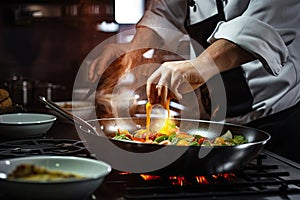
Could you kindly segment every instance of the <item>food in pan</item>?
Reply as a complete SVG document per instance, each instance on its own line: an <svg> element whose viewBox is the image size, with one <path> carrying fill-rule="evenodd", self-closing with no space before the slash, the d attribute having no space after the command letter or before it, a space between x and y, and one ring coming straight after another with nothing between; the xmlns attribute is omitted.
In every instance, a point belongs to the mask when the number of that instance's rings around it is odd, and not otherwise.
<svg viewBox="0 0 300 200"><path fill-rule="evenodd" d="M181 132L177 126L173 125L172 127L169 127L169 133L153 132L148 132L144 129L139 130L134 133L131 133L126 130L119 129L113 139L121 140L134 141L153 144L169 145L186 146L233 146L243 144L248 142L244 136L240 135L232 135L231 131L228 130L226 133L218 137L212 139L195 134L196 135L191 135L185 132Z"/></svg>
<svg viewBox="0 0 300 200"><path fill-rule="evenodd" d="M48 181L57 181L71 179L82 179L86 177L77 174L59 171L57 170L52 170L42 167L31 164L19 164L13 171L13 172L8 175L8 179L14 180L29 181L43 181L41 182Z"/></svg>
<svg viewBox="0 0 300 200"><path fill-rule="evenodd" d="M146 119L146 129L141 129L131 134L128 130L123 130L119 129L113 139L122 140L136 141L145 143L167 145L190 146L233 146L243 144L248 142L244 136L240 135L233 135L229 130L224 134L219 137L212 139L196 134L192 135L181 131L171 119L169 113L170 113L168 104L167 103L168 116L163 127L158 132L154 132L150 130L150 116L152 105L148 103L146 105L147 118Z"/></svg>

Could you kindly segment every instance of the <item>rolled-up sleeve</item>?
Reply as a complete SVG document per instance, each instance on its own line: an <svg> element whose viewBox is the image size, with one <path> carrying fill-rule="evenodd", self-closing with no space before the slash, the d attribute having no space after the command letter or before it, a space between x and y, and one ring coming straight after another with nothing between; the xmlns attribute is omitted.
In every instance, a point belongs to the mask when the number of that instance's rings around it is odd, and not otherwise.
<svg viewBox="0 0 300 200"><path fill-rule="evenodd" d="M143 17L137 25L137 27L145 26L155 31L163 40L165 44L171 51L176 49L180 39L185 32L184 24L186 16L186 8L187 4L186 1L178 0L153 0L148 8L145 13Z"/></svg>
<svg viewBox="0 0 300 200"><path fill-rule="evenodd" d="M295 19L295 16L300 16L294 12L299 12L299 1L293 0L287 0L283 1L279 0L275 1L265 0L264 1L258 0L252 0L246 11L241 15L225 22L219 22L213 33L208 40L211 43L218 39L226 39L234 43L247 50L257 57L263 64L267 71L274 75L278 75L287 61L289 54L287 46L299 35L299 19Z"/></svg>

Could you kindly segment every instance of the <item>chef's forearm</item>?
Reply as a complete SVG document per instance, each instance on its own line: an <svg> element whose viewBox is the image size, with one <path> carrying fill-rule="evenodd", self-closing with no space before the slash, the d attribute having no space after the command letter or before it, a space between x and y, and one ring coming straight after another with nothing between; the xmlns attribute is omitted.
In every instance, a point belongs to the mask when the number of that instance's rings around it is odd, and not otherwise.
<svg viewBox="0 0 300 200"><path fill-rule="evenodd" d="M210 46L206 49L206 53L211 56L217 66L221 72L222 72L241 65L248 62L252 61L255 59L254 55L253 55L244 49L229 41L224 39L220 39L215 42Z"/></svg>
<svg viewBox="0 0 300 200"><path fill-rule="evenodd" d="M217 73L226 71L256 59L255 56L250 53L244 49L229 41L224 39L219 39L212 44L201 54L194 60L195 65L201 72L205 79L209 79Z"/></svg>
<svg viewBox="0 0 300 200"><path fill-rule="evenodd" d="M160 36L154 31L152 29L142 26L141 26L136 29L136 33L131 43L132 43L134 49L139 49L141 48L146 49L157 48L161 47L164 43Z"/></svg>

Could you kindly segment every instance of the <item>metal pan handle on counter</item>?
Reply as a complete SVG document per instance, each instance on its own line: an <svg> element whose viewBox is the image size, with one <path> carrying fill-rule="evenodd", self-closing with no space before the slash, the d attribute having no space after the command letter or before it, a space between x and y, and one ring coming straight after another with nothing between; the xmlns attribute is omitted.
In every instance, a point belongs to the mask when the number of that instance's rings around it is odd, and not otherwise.
<svg viewBox="0 0 300 200"><path fill-rule="evenodd" d="M49 100L42 96L40 96L39 99L40 101L49 107L53 110L65 117L65 118L79 126L80 129L86 132L91 133L98 136L100 135L94 128L93 126L88 123L84 120L77 116L65 110L55 103L50 100Z"/></svg>

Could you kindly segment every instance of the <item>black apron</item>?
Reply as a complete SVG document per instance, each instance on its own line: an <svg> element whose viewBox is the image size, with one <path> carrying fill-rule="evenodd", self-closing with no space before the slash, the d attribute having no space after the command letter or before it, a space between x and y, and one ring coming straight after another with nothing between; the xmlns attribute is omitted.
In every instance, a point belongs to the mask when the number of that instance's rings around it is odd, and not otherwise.
<svg viewBox="0 0 300 200"><path fill-rule="evenodd" d="M215 105L218 106L219 113L223 113L226 108L226 117L233 117L245 114L252 110L252 106L253 98L244 76L243 71L241 67L236 67L236 68L220 73L224 83L226 95L227 105ZM225 21L225 14L223 8L223 4L222 0L216 0L218 14L217 14L198 23L191 25L186 25L189 23L187 21L189 17L189 7L196 9L194 0L189 0L188 3L189 3L188 7L187 18L185 25L185 27L190 37L197 42L204 48L206 48L210 45L207 41L208 38L212 33L216 27L218 22ZM211 86L208 88L206 84L200 87L201 99L204 106L206 112L210 114L217 109L212 107L210 99L215 97L218 92L219 87L215 83L215 79L213 76L207 83ZM218 116L218 112L215 112L212 120L219 120Z"/></svg>
<svg viewBox="0 0 300 200"><path fill-rule="evenodd" d="M300 127L299 123L300 115L300 102L290 108L263 118L253 121L244 125L266 131L271 135L271 140L267 143L265 148L284 157L292 160L300 164L300 153L299 149L300 135Z"/></svg>

